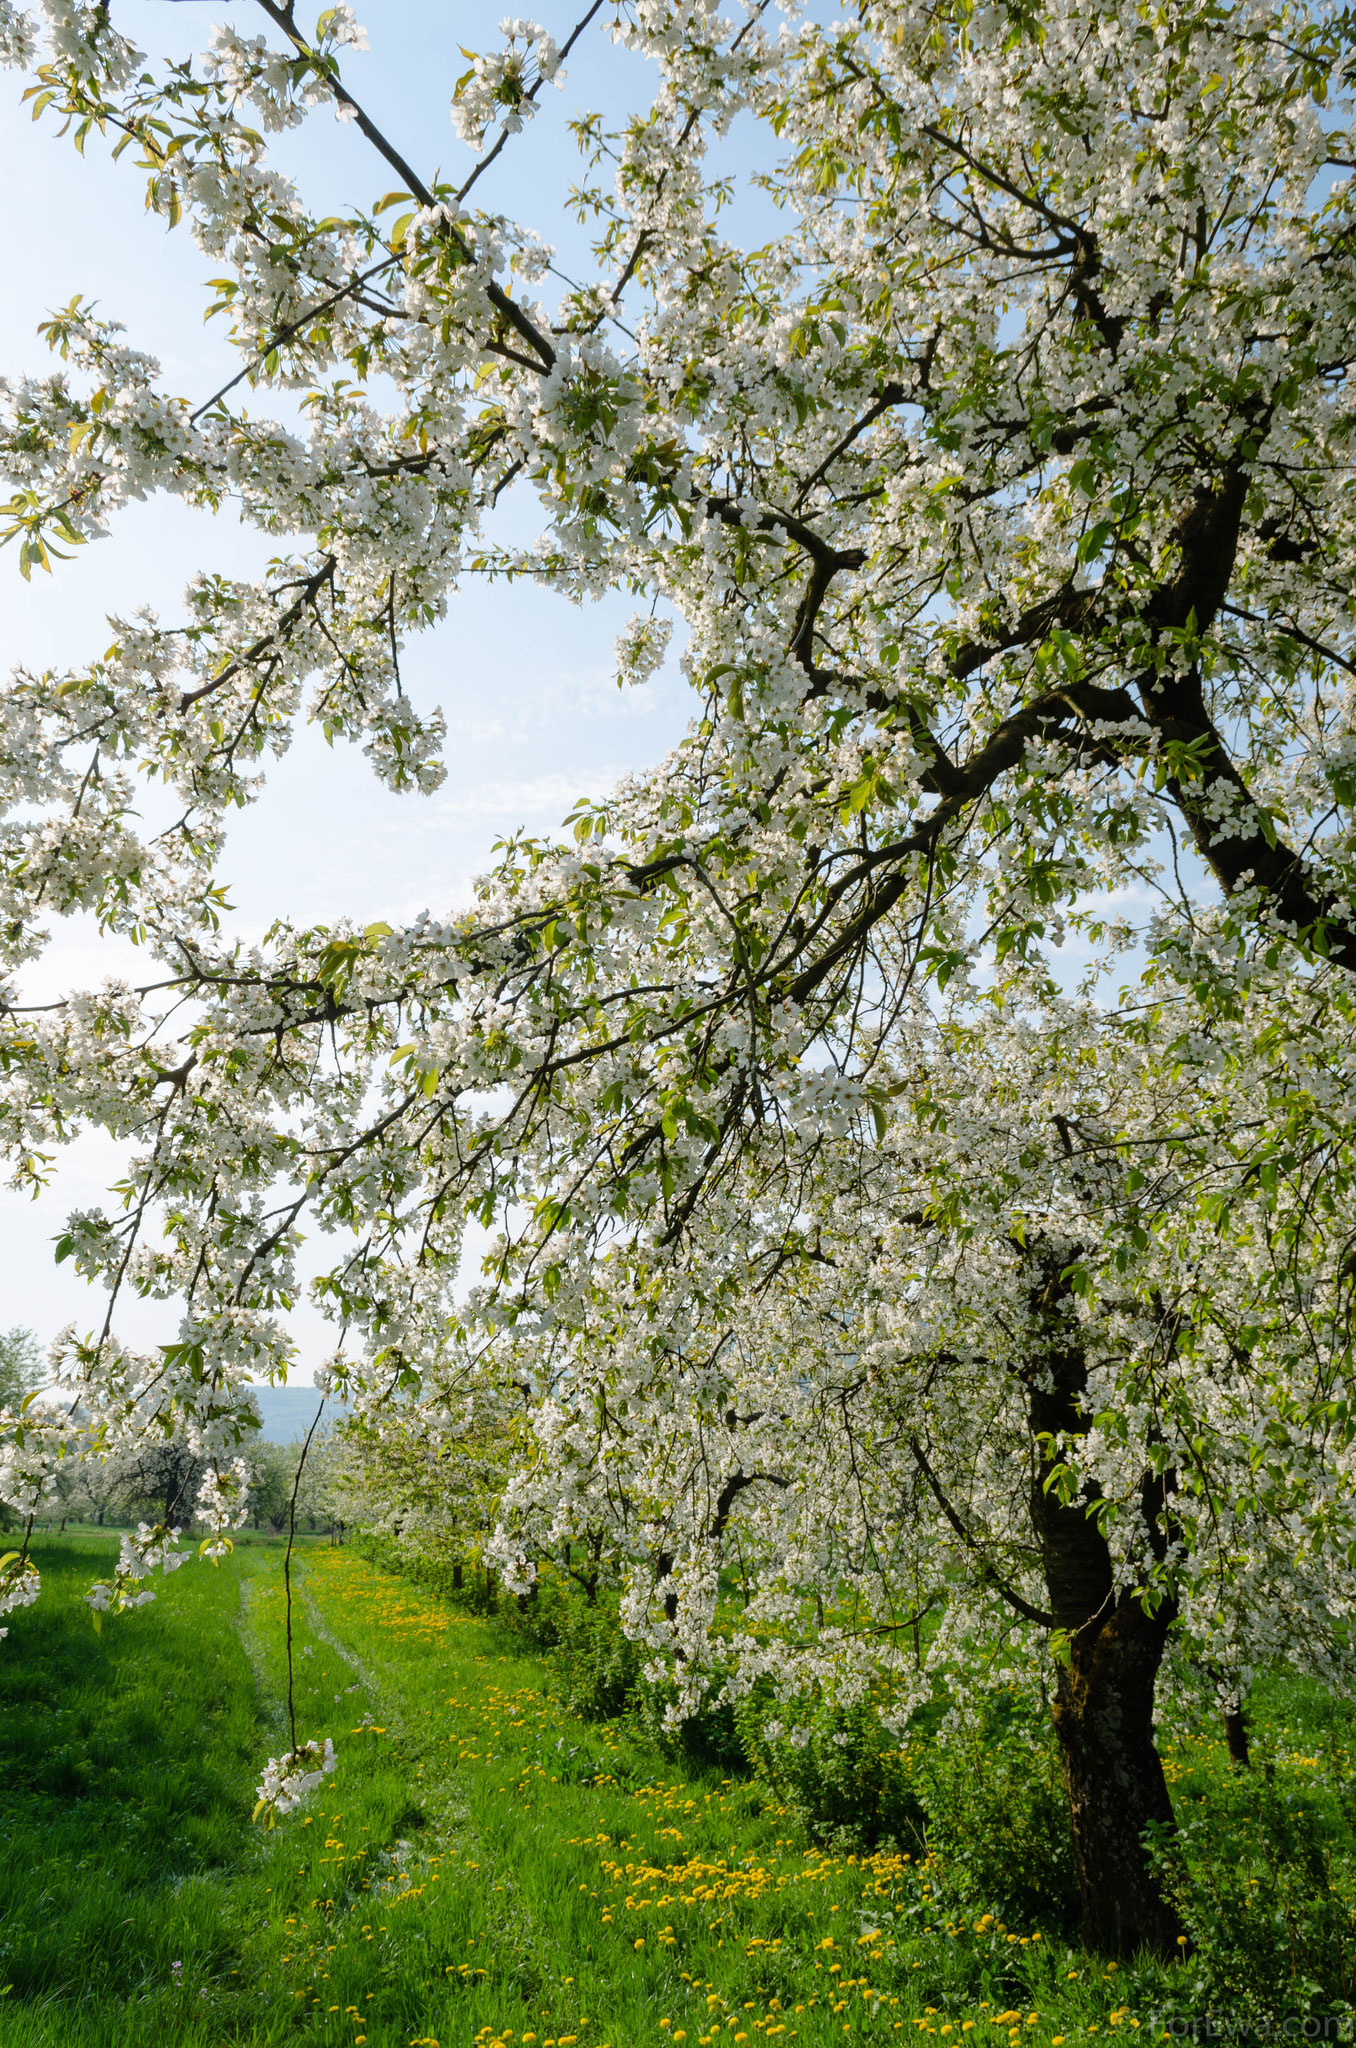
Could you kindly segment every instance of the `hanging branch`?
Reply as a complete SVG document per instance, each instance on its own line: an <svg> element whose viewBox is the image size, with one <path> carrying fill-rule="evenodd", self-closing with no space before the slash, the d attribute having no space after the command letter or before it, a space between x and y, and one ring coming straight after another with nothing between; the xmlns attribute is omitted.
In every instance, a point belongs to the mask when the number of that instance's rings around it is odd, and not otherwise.
<svg viewBox="0 0 1356 2048"><path fill-rule="evenodd" d="M284 1562L289 1739L291 1755L295 1758L298 1748L295 1724L292 1619L292 1593L290 1571L295 1534L296 1506L301 1478L312 1439L322 1416L327 1397L323 1396L303 1444L294 1481L289 1507L289 1530Z"/></svg>

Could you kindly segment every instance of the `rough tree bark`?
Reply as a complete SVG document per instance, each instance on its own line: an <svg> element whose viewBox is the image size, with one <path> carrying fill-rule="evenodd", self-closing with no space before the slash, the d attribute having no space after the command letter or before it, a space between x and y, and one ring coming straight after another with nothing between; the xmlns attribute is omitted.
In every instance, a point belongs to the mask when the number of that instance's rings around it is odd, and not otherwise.
<svg viewBox="0 0 1356 2048"><path fill-rule="evenodd" d="M1029 1393L1030 1427L1038 1443L1030 1507L1054 1624L1068 1639L1067 1661L1059 1663L1052 1711L1069 1802L1073 1847L1082 1900L1084 1940L1096 1953L1122 1960L1145 1948L1161 1956L1179 1956L1180 1923L1157 1882L1145 1848L1145 1832L1152 1822L1173 1826L1173 1811L1153 1728L1155 1687L1175 1609L1165 1598L1150 1612L1132 1590L1117 1588L1112 1556L1095 1513L1095 1494L1064 1504L1048 1484L1053 1472L1045 1437L1066 1438L1087 1428L1081 1400L1086 1387L1086 1363L1077 1344L1055 1341ZM1146 1475L1141 1491L1141 1508L1153 1552L1162 1557L1167 1544L1163 1521L1171 1480ZM1038 1308L1053 1322L1066 1290L1056 1272L1050 1272L1038 1298Z"/></svg>

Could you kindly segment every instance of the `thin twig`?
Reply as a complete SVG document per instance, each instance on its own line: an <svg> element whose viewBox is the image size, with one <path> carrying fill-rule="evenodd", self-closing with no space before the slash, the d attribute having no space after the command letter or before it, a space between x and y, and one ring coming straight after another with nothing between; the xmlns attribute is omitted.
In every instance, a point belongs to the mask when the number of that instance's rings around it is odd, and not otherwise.
<svg viewBox="0 0 1356 2048"><path fill-rule="evenodd" d="M286 1644L288 1691L288 1711L291 1755L294 1760L297 1754L297 1741L295 1723L292 1618L292 1595L290 1570L295 1534L296 1505L302 1473L313 1436L322 1416L327 1397L323 1396L305 1440L299 1459L290 1501L288 1541L284 1561L284 1572L286 1607Z"/></svg>

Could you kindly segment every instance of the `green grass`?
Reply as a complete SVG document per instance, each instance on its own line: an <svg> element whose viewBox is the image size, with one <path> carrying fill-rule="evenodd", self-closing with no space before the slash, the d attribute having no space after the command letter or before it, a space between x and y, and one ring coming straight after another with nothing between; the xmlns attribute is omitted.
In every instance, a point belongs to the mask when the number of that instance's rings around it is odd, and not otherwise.
<svg viewBox="0 0 1356 2048"><path fill-rule="evenodd" d="M303 1548L295 1619L298 1735L332 1735L341 1763L307 1808L268 1831L249 1822L263 1758L285 1747L280 1546L244 1544L219 1571L191 1564L161 1589L156 1604L93 1629L80 1594L115 1546L86 1534L42 1545L43 1600L12 1618L0 1672L0 2048L159 2048L159 2044L347 2044L533 2048L718 2048L841 2048L913 2038L1046 2043L1128 2034L1171 1994L1170 1972L1113 1969L1032 1930L946 1912L936 1901L931 1874L894 1852L868 1859L818 1853L756 1783L698 1776L635 1745L613 1724L579 1724L549 1698L543 1662L513 1655L490 1626L340 1550Z"/></svg>

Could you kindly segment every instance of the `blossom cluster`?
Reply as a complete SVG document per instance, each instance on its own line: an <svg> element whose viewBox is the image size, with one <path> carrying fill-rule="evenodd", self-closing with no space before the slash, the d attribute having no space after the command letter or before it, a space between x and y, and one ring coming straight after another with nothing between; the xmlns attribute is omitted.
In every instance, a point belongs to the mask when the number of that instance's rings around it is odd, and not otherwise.
<svg viewBox="0 0 1356 2048"><path fill-rule="evenodd" d="M481 147L491 126L498 123L505 135L517 133L535 110L535 94L541 83L564 84L557 45L540 25L532 21L506 18L499 26L507 47L491 55L474 54L471 67L457 82L452 104L452 122L461 139L476 148Z"/></svg>
<svg viewBox="0 0 1356 2048"><path fill-rule="evenodd" d="M303 1742L281 1756L269 1758L258 1786L254 1819L264 1818L270 1828L280 1818L295 1810L337 1765L332 1740L327 1737L322 1743L313 1739Z"/></svg>
<svg viewBox="0 0 1356 2048"><path fill-rule="evenodd" d="M22 1553L12 1552L0 1558L0 1615L34 1604L41 1590L41 1577L37 1567ZM9 1633L7 1629L0 1629L0 1640Z"/></svg>
<svg viewBox="0 0 1356 2048"><path fill-rule="evenodd" d="M210 1534L202 1547L202 1557L214 1562L230 1553L232 1546L228 1531L243 1525L248 1513L248 1469L243 1459L236 1458L225 1469L211 1468L203 1479L196 1505L197 1518L207 1524Z"/></svg>
<svg viewBox="0 0 1356 2048"><path fill-rule="evenodd" d="M84 1596L97 1620L105 1613L130 1611L154 1601L155 1593L140 1583L158 1569L167 1577L187 1561L187 1553L177 1548L177 1540L184 1532L162 1524L152 1526L142 1522L133 1534L124 1534L121 1539L118 1562L111 1580L94 1582Z"/></svg>

